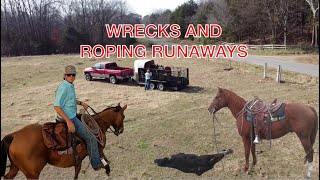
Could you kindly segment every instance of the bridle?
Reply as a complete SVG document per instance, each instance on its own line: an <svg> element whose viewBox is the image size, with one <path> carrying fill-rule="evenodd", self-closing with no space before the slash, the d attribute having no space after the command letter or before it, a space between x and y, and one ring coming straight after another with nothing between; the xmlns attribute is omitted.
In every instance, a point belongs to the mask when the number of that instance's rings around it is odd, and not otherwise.
<svg viewBox="0 0 320 180"><path fill-rule="evenodd" d="M117 136L121 134L123 131L123 127L122 127L117 131L113 128L111 128L111 125L106 131L106 132L111 133L112 133ZM100 115L99 118L101 119Z"/></svg>
<svg viewBox="0 0 320 180"><path fill-rule="evenodd" d="M214 116L215 112L219 111L217 109L218 106L219 108L221 98L219 97L218 96L217 101L215 104L215 107L212 108L214 109L211 113L209 109L209 111L214 118ZM215 97L215 99L216 99L216 98Z"/></svg>

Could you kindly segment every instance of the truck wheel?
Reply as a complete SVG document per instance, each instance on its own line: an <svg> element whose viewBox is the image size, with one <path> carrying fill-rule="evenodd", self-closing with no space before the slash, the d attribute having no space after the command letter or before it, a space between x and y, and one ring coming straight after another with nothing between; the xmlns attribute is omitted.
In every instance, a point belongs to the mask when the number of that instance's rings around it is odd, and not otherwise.
<svg viewBox="0 0 320 180"><path fill-rule="evenodd" d="M155 84L151 82L150 83L150 90L156 89L155 88Z"/></svg>
<svg viewBox="0 0 320 180"><path fill-rule="evenodd" d="M88 81L91 81L92 80L92 76L88 73L85 75L85 79Z"/></svg>
<svg viewBox="0 0 320 180"><path fill-rule="evenodd" d="M157 88L161 91L165 90L164 89L164 84L163 83L159 83L157 86Z"/></svg>
<svg viewBox="0 0 320 180"><path fill-rule="evenodd" d="M110 83L115 84L117 83L117 80L115 76L110 76L109 81L110 79Z"/></svg>

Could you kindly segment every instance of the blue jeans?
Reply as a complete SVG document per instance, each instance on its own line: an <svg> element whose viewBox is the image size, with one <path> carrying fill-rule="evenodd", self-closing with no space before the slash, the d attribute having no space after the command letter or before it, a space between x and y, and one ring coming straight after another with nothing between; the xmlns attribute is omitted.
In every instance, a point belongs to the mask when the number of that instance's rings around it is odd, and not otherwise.
<svg viewBox="0 0 320 180"><path fill-rule="evenodd" d="M150 79L146 79L145 82L145 90L149 90L150 86Z"/></svg>
<svg viewBox="0 0 320 180"><path fill-rule="evenodd" d="M96 138L89 132L88 131L83 123L76 117L70 120L72 121L75 127L76 132L80 137L84 139L87 145L87 151L89 155L91 162L92 167L94 168L103 167L103 165L100 159L100 155Z"/></svg>

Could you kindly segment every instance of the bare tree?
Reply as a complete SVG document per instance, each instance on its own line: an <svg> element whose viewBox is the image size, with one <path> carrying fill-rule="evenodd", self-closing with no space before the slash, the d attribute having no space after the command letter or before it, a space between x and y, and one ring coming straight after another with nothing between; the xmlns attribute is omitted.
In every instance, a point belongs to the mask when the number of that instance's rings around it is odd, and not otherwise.
<svg viewBox="0 0 320 180"><path fill-rule="evenodd" d="M313 14L313 20L312 25L313 23L312 39L311 46L318 47L318 25L316 20L318 9L319 11L319 0L305 0L310 6L311 10ZM317 3L317 8L316 6Z"/></svg>
<svg viewBox="0 0 320 180"><path fill-rule="evenodd" d="M269 23L268 24L271 31L271 43L276 43L277 29L278 22L277 24L278 19L277 12L277 8L279 5L279 1L277 0L264 0L263 2L264 6L263 6L268 16Z"/></svg>

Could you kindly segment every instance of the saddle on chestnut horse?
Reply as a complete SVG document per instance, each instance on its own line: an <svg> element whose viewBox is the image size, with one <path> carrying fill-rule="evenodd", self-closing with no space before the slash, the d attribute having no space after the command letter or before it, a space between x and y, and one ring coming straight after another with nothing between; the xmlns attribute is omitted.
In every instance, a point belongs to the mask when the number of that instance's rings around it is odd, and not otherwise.
<svg viewBox="0 0 320 180"><path fill-rule="evenodd" d="M270 139L271 137L271 130L272 122L273 122L286 119L285 118L285 103L277 103L277 99L276 99L270 104L264 104L260 99L256 97L253 101L248 102L245 106L246 119L251 122L254 128L251 129L256 129L254 133L259 135L261 137L266 139Z"/></svg>

